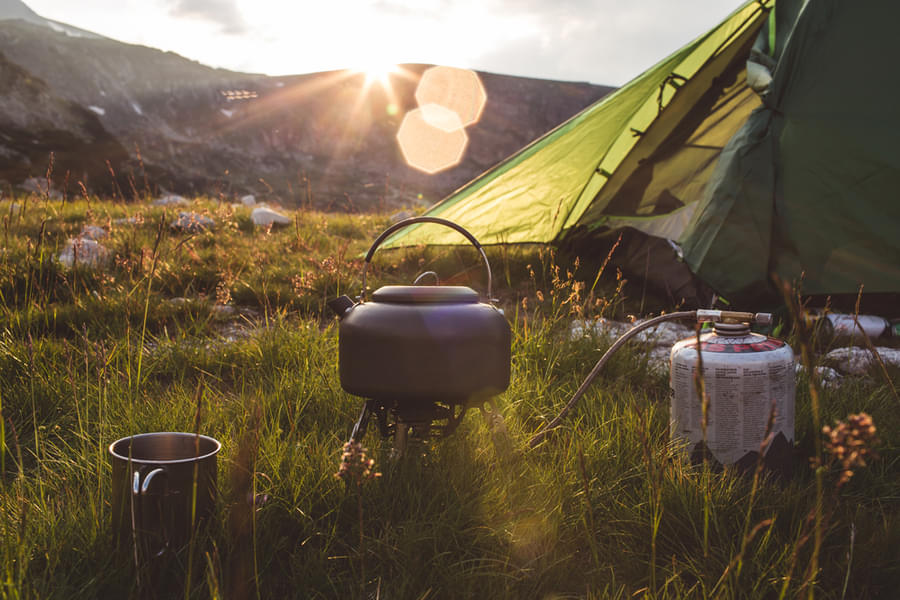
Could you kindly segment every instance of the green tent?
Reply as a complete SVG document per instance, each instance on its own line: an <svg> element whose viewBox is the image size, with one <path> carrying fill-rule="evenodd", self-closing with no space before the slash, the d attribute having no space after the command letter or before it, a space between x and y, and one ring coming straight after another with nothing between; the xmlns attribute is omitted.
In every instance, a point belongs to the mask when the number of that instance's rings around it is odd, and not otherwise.
<svg viewBox="0 0 900 600"><path fill-rule="evenodd" d="M484 244L554 243L628 227L654 239L677 242L689 269L725 298L750 302L772 291L773 274L785 281L802 281L802 291L811 294L855 294L863 284L866 292L900 292L900 151L895 140L900 129L900 82L892 76L900 51L900 42L893 29L900 20L900 4L886 0L808 0L750 0L724 22L430 208L426 214L451 219L466 228ZM398 231L385 246L465 243L456 233L441 227L417 226ZM759 81L759 62L771 68L771 80L761 94L747 83Z"/></svg>

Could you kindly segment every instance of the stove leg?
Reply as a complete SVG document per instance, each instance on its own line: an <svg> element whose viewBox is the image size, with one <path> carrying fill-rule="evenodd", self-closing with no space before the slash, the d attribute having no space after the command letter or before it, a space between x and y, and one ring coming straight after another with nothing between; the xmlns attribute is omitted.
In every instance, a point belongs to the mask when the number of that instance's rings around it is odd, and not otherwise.
<svg viewBox="0 0 900 600"><path fill-rule="evenodd" d="M359 442L360 440L365 434L370 417L375 404L373 400L368 400L365 404L358 420L354 426L350 438L351 441L355 442Z"/></svg>

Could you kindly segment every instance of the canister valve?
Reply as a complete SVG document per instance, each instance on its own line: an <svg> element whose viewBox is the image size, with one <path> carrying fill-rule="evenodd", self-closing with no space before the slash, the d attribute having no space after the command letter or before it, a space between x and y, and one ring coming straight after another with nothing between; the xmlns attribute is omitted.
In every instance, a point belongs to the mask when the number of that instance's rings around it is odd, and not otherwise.
<svg viewBox="0 0 900 600"><path fill-rule="evenodd" d="M701 309L697 309L696 314L697 322L734 323L747 323L763 325L768 325L772 323L772 317L771 313L755 313L734 311Z"/></svg>

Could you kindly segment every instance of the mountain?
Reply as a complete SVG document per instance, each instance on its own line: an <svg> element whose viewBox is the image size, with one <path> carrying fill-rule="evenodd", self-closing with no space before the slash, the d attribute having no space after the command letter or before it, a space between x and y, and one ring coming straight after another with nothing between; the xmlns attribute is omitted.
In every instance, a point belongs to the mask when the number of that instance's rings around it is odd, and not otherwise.
<svg viewBox="0 0 900 600"><path fill-rule="evenodd" d="M75 37L84 37L98 39L103 37L98 34L77 28L67 24L45 18L37 14L29 7L19 0L0 0L0 20L23 20L38 25Z"/></svg>
<svg viewBox="0 0 900 600"><path fill-rule="evenodd" d="M407 166L396 142L396 133L404 114L417 106L414 96L418 79L429 65L403 65L405 75L392 76L393 103L380 85L367 86L363 74L344 71L274 77L211 68L169 52L123 43L39 17L18 0L0 0L0 159L0 179L13 186L30 176L45 178L53 151L52 176L58 187L68 182L70 193L80 181L93 190L127 196L161 191L231 195L247 193L276 197L287 204L307 202L324 209L367 209L376 204L389 207L437 200L609 92L611 88L583 83L561 82L479 73L488 99L480 121L466 129L470 141L461 164L437 175L426 175Z"/></svg>

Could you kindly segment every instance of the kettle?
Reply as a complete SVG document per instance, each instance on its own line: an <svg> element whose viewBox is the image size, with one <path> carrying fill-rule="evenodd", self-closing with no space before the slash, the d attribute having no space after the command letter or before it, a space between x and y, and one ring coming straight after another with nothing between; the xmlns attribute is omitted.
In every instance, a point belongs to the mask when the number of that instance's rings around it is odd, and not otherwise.
<svg viewBox="0 0 900 600"><path fill-rule="evenodd" d="M386 436L399 427L413 426L430 429L432 420L445 418L449 421L443 431L447 433L458 424L466 407L481 403L507 389L510 380L511 330L502 312L494 303L490 265L482 246L468 231L453 222L435 217L415 217L395 223L377 238L366 254L362 274L362 290L357 302L345 295L327 303L339 318L339 369L342 388L349 393L369 399L352 438L363 434L369 411L377 413L382 434ZM487 274L487 294L484 301L475 290L465 286L419 285L431 271L421 274L412 285L390 285L379 288L367 299L366 274L374 253L381 243L397 230L417 223L435 223L455 229L474 245L483 260ZM387 412L395 422L388 425Z"/></svg>

